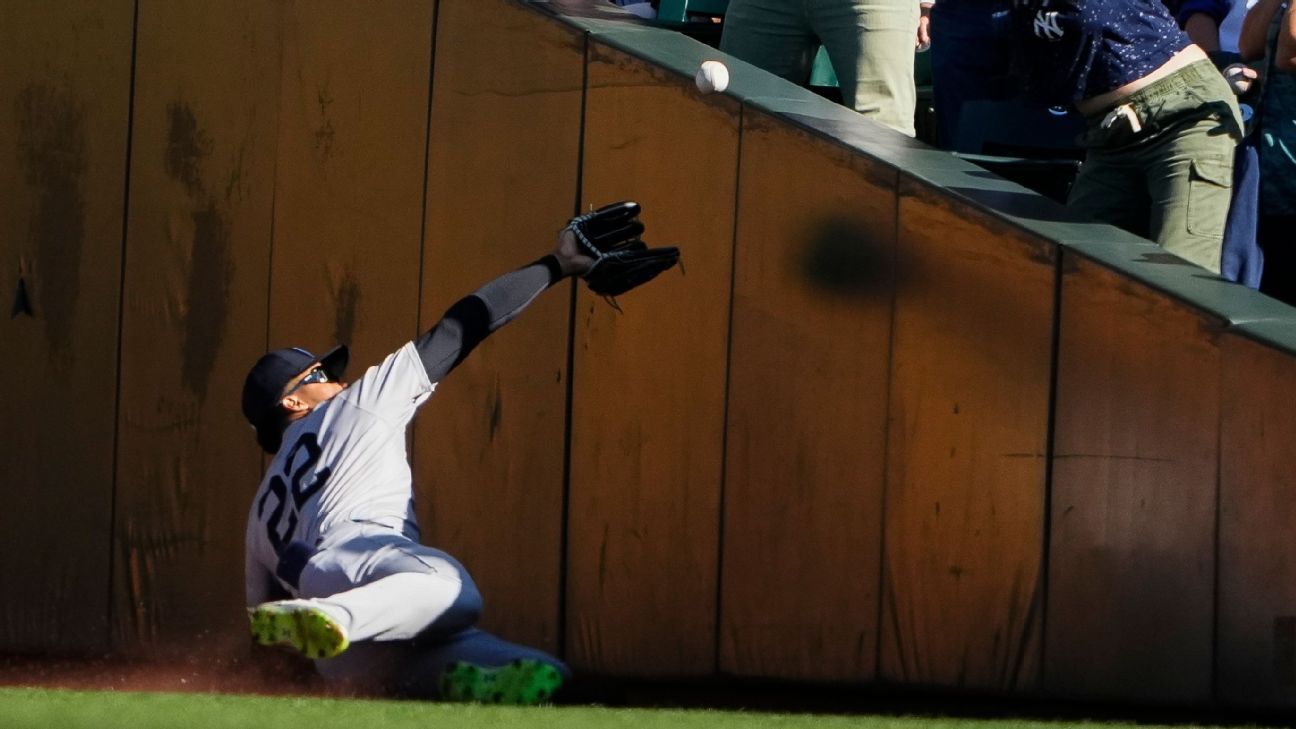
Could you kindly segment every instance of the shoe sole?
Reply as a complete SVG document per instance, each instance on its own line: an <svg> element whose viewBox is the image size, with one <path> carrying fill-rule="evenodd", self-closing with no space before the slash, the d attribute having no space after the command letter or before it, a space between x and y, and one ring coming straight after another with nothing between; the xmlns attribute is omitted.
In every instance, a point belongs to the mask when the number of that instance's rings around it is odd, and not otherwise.
<svg viewBox="0 0 1296 729"><path fill-rule="evenodd" d="M349 642L342 627L321 610L306 606L287 606L270 603L254 609L249 616L252 635L260 645L290 648L309 658L316 659L333 658L347 649Z"/></svg>
<svg viewBox="0 0 1296 729"><path fill-rule="evenodd" d="M530 659L521 659L500 667L487 667L465 662L456 662L449 665L442 677L442 699L450 701L464 701L508 705L533 705L547 702L561 686L564 680L558 669L547 663Z"/></svg>

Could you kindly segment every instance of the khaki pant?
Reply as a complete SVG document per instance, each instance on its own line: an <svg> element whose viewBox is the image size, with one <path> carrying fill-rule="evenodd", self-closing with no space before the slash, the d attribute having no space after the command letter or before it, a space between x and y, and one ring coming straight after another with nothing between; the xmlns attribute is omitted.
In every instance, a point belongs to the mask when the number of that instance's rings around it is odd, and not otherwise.
<svg viewBox="0 0 1296 729"><path fill-rule="evenodd" d="M1219 274L1224 228L1230 205L1234 151L1241 138L1241 118L1231 90L1210 61L1198 61L1132 94L1121 106L1088 116L1089 129L1080 140L1088 151L1067 203L1078 212L1152 239L1172 253Z"/></svg>
<svg viewBox="0 0 1296 729"><path fill-rule="evenodd" d="M726 13L720 50L803 86L807 82L818 47L824 45L839 81L844 104L878 122L910 136L915 135L914 120L916 93L914 78L914 56L919 10L917 0L730 0Z"/></svg>

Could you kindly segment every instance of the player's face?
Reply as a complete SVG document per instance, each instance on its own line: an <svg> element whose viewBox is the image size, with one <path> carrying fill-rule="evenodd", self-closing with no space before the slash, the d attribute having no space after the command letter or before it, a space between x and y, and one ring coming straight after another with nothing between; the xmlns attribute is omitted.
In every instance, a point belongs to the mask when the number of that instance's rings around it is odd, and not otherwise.
<svg viewBox="0 0 1296 729"><path fill-rule="evenodd" d="M285 400L291 396L300 400L311 409L332 398L345 388L345 383L333 381L320 365L315 365L303 371L289 383L284 395Z"/></svg>

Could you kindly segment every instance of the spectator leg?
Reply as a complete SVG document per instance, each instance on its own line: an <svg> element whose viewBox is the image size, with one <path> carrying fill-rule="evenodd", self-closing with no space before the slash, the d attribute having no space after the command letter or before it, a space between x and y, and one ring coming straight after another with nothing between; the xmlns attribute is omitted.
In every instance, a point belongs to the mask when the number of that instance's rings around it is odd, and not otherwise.
<svg viewBox="0 0 1296 729"><path fill-rule="evenodd" d="M1082 216L1117 226L1135 235L1148 236L1149 225L1148 212L1150 203L1141 159L1132 159L1100 150L1091 150L1082 165L1069 194L1067 206Z"/></svg>
<svg viewBox="0 0 1296 729"><path fill-rule="evenodd" d="M1221 133L1218 119L1206 117L1164 140L1165 152L1149 160L1148 181L1153 204L1149 236L1168 250L1215 273L1220 272L1224 231L1232 195L1232 171L1235 143L1233 135Z"/></svg>
<svg viewBox="0 0 1296 729"><path fill-rule="evenodd" d="M731 0L726 12L719 50L800 85L806 85L819 43L812 33L798 3L791 3L786 0Z"/></svg>
<svg viewBox="0 0 1296 729"><path fill-rule="evenodd" d="M916 101L914 74L915 41L919 15L918 3L913 0L807 0L812 29L822 41L832 62L840 84L844 104L880 123L910 136L915 136L914 118Z"/></svg>

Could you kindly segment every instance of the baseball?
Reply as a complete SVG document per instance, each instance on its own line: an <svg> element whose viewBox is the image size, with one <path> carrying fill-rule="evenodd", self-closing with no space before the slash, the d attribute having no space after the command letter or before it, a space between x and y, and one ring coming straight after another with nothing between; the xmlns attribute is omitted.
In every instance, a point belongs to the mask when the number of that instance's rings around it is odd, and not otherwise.
<svg viewBox="0 0 1296 729"><path fill-rule="evenodd" d="M705 94L724 91L727 87L729 80L729 73L727 68L723 63L713 60L708 60L701 64L695 78L695 82L699 90Z"/></svg>

